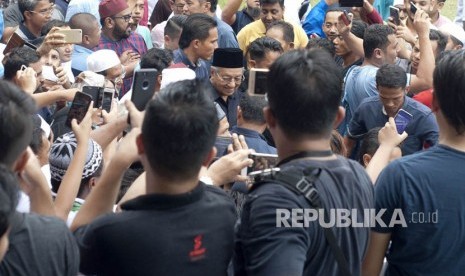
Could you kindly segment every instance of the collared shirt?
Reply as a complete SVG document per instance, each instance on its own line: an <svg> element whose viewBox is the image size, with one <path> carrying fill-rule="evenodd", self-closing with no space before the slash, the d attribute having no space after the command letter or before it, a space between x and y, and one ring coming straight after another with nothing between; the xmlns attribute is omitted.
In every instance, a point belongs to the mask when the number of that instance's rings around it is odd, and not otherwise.
<svg viewBox="0 0 465 276"><path fill-rule="evenodd" d="M87 58L93 51L82 46L78 45L74 45L74 51L72 55L72 61L71 66L74 71L74 72L77 77L76 73L79 72L79 73L87 70Z"/></svg>
<svg viewBox="0 0 465 276"><path fill-rule="evenodd" d="M196 64L192 63L185 54L183 50L182 49L178 49L173 52L173 61L176 65L178 63L182 63L184 64L190 69L196 72L196 79L203 80L209 80L210 74L210 64L205 61L201 59L198 60Z"/></svg>
<svg viewBox="0 0 465 276"><path fill-rule="evenodd" d="M245 8L241 10L236 12L236 18L235 22L231 25L232 28L235 33L238 34L240 30L247 25L255 21L253 17L247 12L247 8Z"/></svg>
<svg viewBox="0 0 465 276"><path fill-rule="evenodd" d="M240 49L245 53L249 44L258 38L265 36L266 31L266 27L262 20L257 20L245 26L238 34L237 37L239 44ZM307 35L300 25L293 24L292 22L287 22L293 25L294 29L295 36L294 41L295 48L305 48L308 42L308 37Z"/></svg>
<svg viewBox="0 0 465 276"><path fill-rule="evenodd" d="M231 130L232 127L237 125L237 108L240 102L240 100L244 92L240 90L239 89L235 91L233 95L227 97L227 98L226 102L214 87L212 84L211 96L212 100L219 104L222 109L225 113Z"/></svg>
<svg viewBox="0 0 465 276"><path fill-rule="evenodd" d="M24 40L30 42L38 38L38 37L31 33L28 28L23 24L25 23L21 23L19 26L19 28L14 32L16 33Z"/></svg>
<svg viewBox="0 0 465 276"><path fill-rule="evenodd" d="M218 47L221 48L239 48L239 45L235 34L233 30L230 25L229 25L217 17L215 15L214 18L217 24L218 34Z"/></svg>
<svg viewBox="0 0 465 276"><path fill-rule="evenodd" d="M420 151L425 148L429 148L438 142L439 132L437 123L434 115L428 107L408 97L405 97L402 109L412 114L413 118L406 127L404 131L409 134L405 141L401 144L402 154L405 156ZM369 130L378 127L383 127L389 119L387 115L383 111L383 105L378 95L368 98L363 101L355 112L348 126L347 132L349 137L356 140L360 140Z"/></svg>
<svg viewBox="0 0 465 276"><path fill-rule="evenodd" d="M234 126L231 130L232 133L235 133L239 135L243 135L249 148L249 149L253 149L258 153L276 154L277 152L276 148L275 148L271 146L266 142L265 137L256 131L236 126Z"/></svg>
<svg viewBox="0 0 465 276"><path fill-rule="evenodd" d="M99 44L94 50L106 49L110 49L115 51L119 57L123 52L127 50L131 50L137 53L141 56L147 52L147 49L144 38L135 32L131 32L131 34L128 38L117 41L112 40L107 37L102 33ZM132 82L134 77L129 78L125 78L121 90L120 96L124 95L131 87Z"/></svg>

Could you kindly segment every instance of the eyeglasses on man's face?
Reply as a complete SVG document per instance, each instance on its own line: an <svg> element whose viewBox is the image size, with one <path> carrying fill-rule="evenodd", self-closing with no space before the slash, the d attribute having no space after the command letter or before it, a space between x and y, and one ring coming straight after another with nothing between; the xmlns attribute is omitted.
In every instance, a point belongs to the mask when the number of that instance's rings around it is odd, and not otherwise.
<svg viewBox="0 0 465 276"><path fill-rule="evenodd" d="M122 19L126 22L129 22L132 16L132 14L127 14L129 15L119 16L120 17L114 16L111 18L115 19Z"/></svg>
<svg viewBox="0 0 465 276"><path fill-rule="evenodd" d="M217 77L224 83L231 83L233 80L235 84L239 84L245 79L244 75L238 76L237 77L225 76L220 75L217 71L216 73Z"/></svg>
<svg viewBox="0 0 465 276"><path fill-rule="evenodd" d="M43 16L51 15L53 13L55 6L56 5L52 5L50 8L41 10L39 11L30 11L31 13L35 13L39 14Z"/></svg>

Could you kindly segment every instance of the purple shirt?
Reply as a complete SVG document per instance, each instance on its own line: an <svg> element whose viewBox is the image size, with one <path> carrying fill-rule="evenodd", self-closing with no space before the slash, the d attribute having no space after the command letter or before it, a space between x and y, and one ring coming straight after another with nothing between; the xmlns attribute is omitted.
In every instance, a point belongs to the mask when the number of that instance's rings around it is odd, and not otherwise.
<svg viewBox="0 0 465 276"><path fill-rule="evenodd" d="M128 38L117 41L113 41L107 37L102 33L100 40L99 45L93 49L94 51L102 49L110 49L115 51L119 57L124 51L129 50L136 52L141 56L147 52L146 44L142 36L134 32L133 31ZM131 88L131 86L133 79L132 77L130 78L125 78L121 89L120 98Z"/></svg>

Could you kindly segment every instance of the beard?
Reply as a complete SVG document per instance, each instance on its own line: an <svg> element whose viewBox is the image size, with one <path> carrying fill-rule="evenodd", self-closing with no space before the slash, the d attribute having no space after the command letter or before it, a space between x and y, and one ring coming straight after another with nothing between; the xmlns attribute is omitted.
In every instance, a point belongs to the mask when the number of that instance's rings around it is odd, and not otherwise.
<svg viewBox="0 0 465 276"><path fill-rule="evenodd" d="M125 39L129 37L131 33L131 29L127 27L127 28L124 29L120 27L117 25L115 25L115 27L113 31L113 36L120 39Z"/></svg>
<svg viewBox="0 0 465 276"><path fill-rule="evenodd" d="M261 10L260 8L256 7L254 8L248 8L247 10L250 16L254 18L256 18L260 16Z"/></svg>

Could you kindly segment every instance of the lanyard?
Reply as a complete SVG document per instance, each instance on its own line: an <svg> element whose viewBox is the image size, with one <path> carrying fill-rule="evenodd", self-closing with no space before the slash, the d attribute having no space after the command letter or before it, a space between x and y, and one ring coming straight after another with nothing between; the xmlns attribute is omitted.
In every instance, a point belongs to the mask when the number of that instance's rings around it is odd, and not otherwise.
<svg viewBox="0 0 465 276"><path fill-rule="evenodd" d="M334 154L333 153L332 150L327 150L323 151L303 151L288 157L280 161L277 165L277 167L278 167L293 160L298 159L312 157L329 157Z"/></svg>

